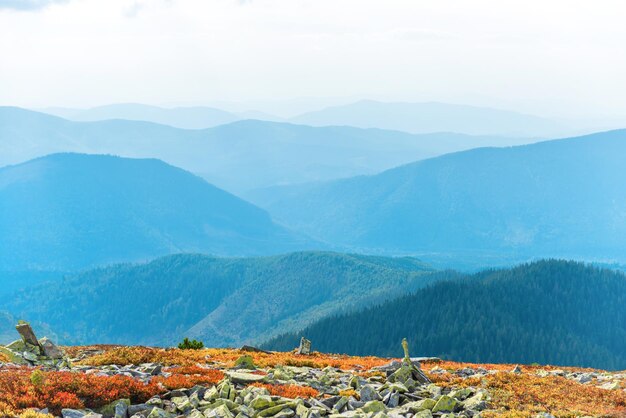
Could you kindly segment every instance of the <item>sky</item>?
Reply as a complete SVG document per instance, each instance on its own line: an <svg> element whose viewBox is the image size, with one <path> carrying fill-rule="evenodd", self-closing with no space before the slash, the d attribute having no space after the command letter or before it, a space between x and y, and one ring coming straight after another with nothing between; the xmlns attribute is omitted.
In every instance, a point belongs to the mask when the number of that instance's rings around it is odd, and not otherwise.
<svg viewBox="0 0 626 418"><path fill-rule="evenodd" d="M84 107L123 102L137 102L161 105L239 102L258 104L293 99L332 103L366 98L390 101L437 101L497 107L547 116L612 118L626 116L626 3L621 0L471 0L39 0L0 0L0 104L37 108L52 106Z"/></svg>

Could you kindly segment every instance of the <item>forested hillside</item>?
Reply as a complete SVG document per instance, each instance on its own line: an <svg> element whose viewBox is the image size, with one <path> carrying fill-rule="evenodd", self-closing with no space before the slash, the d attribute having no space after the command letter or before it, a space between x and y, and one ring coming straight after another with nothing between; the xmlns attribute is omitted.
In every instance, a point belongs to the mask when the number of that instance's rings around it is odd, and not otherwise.
<svg viewBox="0 0 626 418"><path fill-rule="evenodd" d="M0 271L51 270L66 271L125 261L141 261L168 254L184 252L203 252L221 255L261 255L303 249L308 241L273 222L265 211L208 183L195 175L155 159L129 159L103 155L55 154L17 165L0 168ZM0 273L0 286L4 279Z"/></svg>
<svg viewBox="0 0 626 418"><path fill-rule="evenodd" d="M243 120L207 129L189 130L142 121L124 120L106 120L95 122L76 122L18 108L0 106L0 166L14 164L53 153L70 152L109 154L135 158L156 158L199 175L211 183L234 193L242 193L252 189L280 185L333 179L376 172L421 159L449 152L481 146L504 146L512 144L529 143L529 139L488 136L473 136L454 133L441 133L414 135L398 131L375 129L362 129L346 126L317 127L253 120Z"/></svg>
<svg viewBox="0 0 626 418"><path fill-rule="evenodd" d="M401 295L424 286L436 278L429 267L413 258L387 258L320 252L303 252L277 256L242 258L220 258L202 255L177 255L161 258L146 264L112 266L88 271L62 280L26 290L2 301L0 308L20 318L47 323L63 343L173 344L186 336L200 338L209 346L237 345L285 330L295 330L333 313L368 305Z"/></svg>
<svg viewBox="0 0 626 418"><path fill-rule="evenodd" d="M472 253L478 255L492 253L500 256L521 255L526 257L611 260L624 261L626 244L626 184L617 173L623 170L623 157L626 153L626 130L621 130L509 148L484 148L445 155L392 169L373 176L363 176L330 182L271 189L256 196L253 202L268 210L273 218L323 241L393 254L426 252L454 254Z"/></svg>
<svg viewBox="0 0 626 418"><path fill-rule="evenodd" d="M299 332L280 336L266 343L263 347L285 351L296 346L301 335L311 339L316 351L389 356L397 355L397 346L403 337L408 337L413 355L442 357L449 359L490 363L509 362L589 366L612 369L626 369L626 353L623 348L626 337L626 276L622 273L597 268L574 262L549 260L532 263L506 270L487 271L469 276L451 275L452 280L441 281L407 296L356 312L326 318Z"/></svg>

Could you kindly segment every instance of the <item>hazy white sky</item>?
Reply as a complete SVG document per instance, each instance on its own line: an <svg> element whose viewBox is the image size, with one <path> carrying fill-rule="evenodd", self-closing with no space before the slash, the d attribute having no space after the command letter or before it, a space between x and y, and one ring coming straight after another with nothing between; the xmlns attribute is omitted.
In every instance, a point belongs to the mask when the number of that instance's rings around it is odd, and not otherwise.
<svg viewBox="0 0 626 418"><path fill-rule="evenodd" d="M32 107L55 106L84 107L116 102L171 103L208 103L221 100L238 101L303 97L339 97L393 100L432 100L493 106L546 115L626 115L626 3L622 0L471 0L64 0L0 0L0 104Z"/></svg>

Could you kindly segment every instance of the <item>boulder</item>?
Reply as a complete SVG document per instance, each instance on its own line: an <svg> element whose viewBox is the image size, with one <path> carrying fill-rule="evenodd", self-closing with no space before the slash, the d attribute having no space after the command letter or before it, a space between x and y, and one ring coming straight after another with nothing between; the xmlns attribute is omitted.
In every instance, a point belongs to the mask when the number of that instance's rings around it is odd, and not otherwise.
<svg viewBox="0 0 626 418"><path fill-rule="evenodd" d="M129 407L131 403L129 399L121 399L112 402L99 409L98 412L106 418L113 418L111 417L120 418L125 418L127 415Z"/></svg>
<svg viewBox="0 0 626 418"><path fill-rule="evenodd" d="M279 413L285 413L285 410L292 411L292 408L296 407L295 403L291 403L281 404L270 407L260 411L258 414L259 417L268 417L277 415ZM294 414L295 416L295 411Z"/></svg>
<svg viewBox="0 0 626 418"><path fill-rule="evenodd" d="M29 323L24 321L20 320L16 326L16 329L22 338L24 343L39 347L39 343Z"/></svg>
<svg viewBox="0 0 626 418"><path fill-rule="evenodd" d="M5 347L0 346L0 352L8 357L10 362L15 364L41 366L58 369L71 366L68 359L64 357L63 352L51 341L45 337L37 341L35 334L29 324L24 321L19 321L16 328L22 339L13 342Z"/></svg>
<svg viewBox="0 0 626 418"><path fill-rule="evenodd" d="M160 408L156 407L154 407L150 412L147 417L148 418L172 418L174 415Z"/></svg>
<svg viewBox="0 0 626 418"><path fill-rule="evenodd" d="M402 346L404 351L404 357L400 367L389 376L388 380L391 382L397 382L405 384L410 380L423 384L431 383L430 379L420 370L419 362L412 361L409 355L408 343L405 337L402 342Z"/></svg>
<svg viewBox="0 0 626 418"><path fill-rule="evenodd" d="M28 363L23 357L19 355L15 352L5 347L0 346L0 353L6 355L11 363L17 364L19 365L28 364Z"/></svg>
<svg viewBox="0 0 626 418"><path fill-rule="evenodd" d="M437 401L432 410L432 412L453 412L455 409L458 403L455 399L450 397L446 395L442 395Z"/></svg>
<svg viewBox="0 0 626 418"><path fill-rule="evenodd" d="M65 408L66 409L62 409L61 414L63 418L102 418L102 414L97 414L90 411L73 409Z"/></svg>
<svg viewBox="0 0 626 418"><path fill-rule="evenodd" d="M475 395L469 398L462 402L465 409L470 410L477 411L481 411L487 408L486 397L484 394L479 392Z"/></svg>
<svg viewBox="0 0 626 418"><path fill-rule="evenodd" d="M254 364L252 356L248 355L242 355L236 360L235 364L235 368L242 369L244 369L255 370L256 368L255 364Z"/></svg>
<svg viewBox="0 0 626 418"><path fill-rule="evenodd" d="M233 414L230 411L225 405L222 405L214 409L205 411L205 417L208 418L233 418Z"/></svg>
<svg viewBox="0 0 626 418"><path fill-rule="evenodd" d="M361 389L360 390L360 400L364 402L368 402L374 400L381 400L379 393L375 390L373 386L369 385L363 385Z"/></svg>
<svg viewBox="0 0 626 418"><path fill-rule="evenodd" d="M257 352L267 354L271 354L271 352L252 346L247 345L243 345L240 349L240 351L251 352Z"/></svg>
<svg viewBox="0 0 626 418"><path fill-rule="evenodd" d="M387 409L382 401L373 400L366 403L361 409L365 413L386 411L385 410Z"/></svg>
<svg viewBox="0 0 626 418"><path fill-rule="evenodd" d="M616 390L621 388L619 387L621 387L619 382L615 381L616 382L608 382L601 385L599 387L603 389L610 390Z"/></svg>
<svg viewBox="0 0 626 418"><path fill-rule="evenodd" d="M259 395L259 396L252 400L251 404L250 402L250 407L254 408L256 410L260 410L275 406L275 402L273 401L272 400L270 396L266 395Z"/></svg>
<svg viewBox="0 0 626 418"><path fill-rule="evenodd" d="M303 355L309 355L311 352L311 341L303 337L301 337L300 344L297 353Z"/></svg>
<svg viewBox="0 0 626 418"><path fill-rule="evenodd" d="M237 372L227 372L227 376L228 376L231 382L235 383L248 384L252 383L261 382L265 380L265 376L251 373Z"/></svg>
<svg viewBox="0 0 626 418"><path fill-rule="evenodd" d="M274 414L274 418L289 418L294 416L295 414L295 412L293 410L286 408L282 410L275 415Z"/></svg>
<svg viewBox="0 0 626 418"><path fill-rule="evenodd" d="M51 340L46 337L44 337L39 340L39 344L43 351L43 355L49 358L54 359L63 359L63 353Z"/></svg>

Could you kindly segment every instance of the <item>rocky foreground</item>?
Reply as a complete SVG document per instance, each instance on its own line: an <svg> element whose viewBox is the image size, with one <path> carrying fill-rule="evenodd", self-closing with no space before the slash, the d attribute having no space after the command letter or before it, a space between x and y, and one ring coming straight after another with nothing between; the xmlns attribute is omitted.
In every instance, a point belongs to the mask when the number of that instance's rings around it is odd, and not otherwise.
<svg viewBox="0 0 626 418"><path fill-rule="evenodd" d="M195 350L105 346L83 347L66 347L58 352L48 347L57 359L52 360L30 340L30 347L14 343L0 357L0 416L80 418L84 417L153 418L188 417L192 418L317 417L405 417L426 418L435 417L534 416L626 416L626 374L585 369L505 365L474 365L442 361L438 359L410 358L407 352L402 360L331 355L316 353L269 353L249 347L238 349L199 349ZM26 356L22 348L30 350Z"/></svg>

